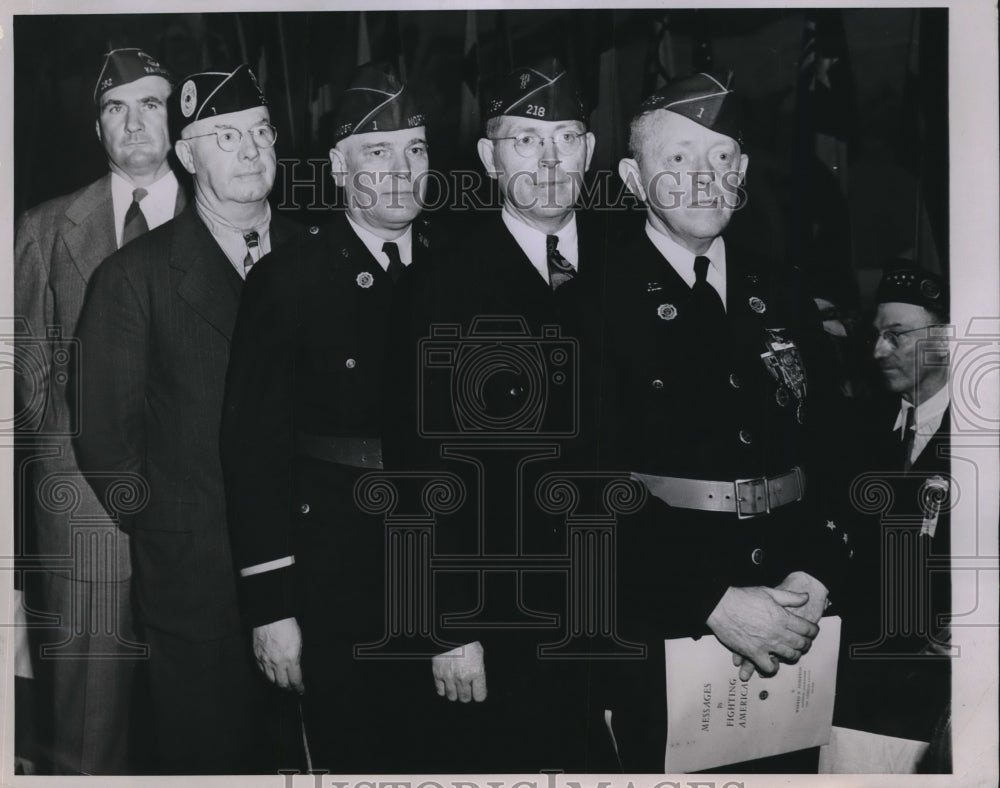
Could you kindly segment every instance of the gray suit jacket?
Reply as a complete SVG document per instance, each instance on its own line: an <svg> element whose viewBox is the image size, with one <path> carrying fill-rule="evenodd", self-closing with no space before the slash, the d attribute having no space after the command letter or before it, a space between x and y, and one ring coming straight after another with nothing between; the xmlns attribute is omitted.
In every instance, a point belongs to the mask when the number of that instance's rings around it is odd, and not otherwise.
<svg viewBox="0 0 1000 788"><path fill-rule="evenodd" d="M51 570L78 580L126 580L131 575L128 538L119 532L80 473L70 439L79 430L78 393L70 373L80 354L75 332L90 277L104 259L117 251L110 173L76 192L49 200L25 212L18 222L15 239L15 314L20 321L15 346L20 372L14 379L17 427L22 436L35 436L18 482L26 511L30 506L35 538L32 551ZM90 544L94 536L102 547L96 552L73 548L73 544ZM186 204L183 189L179 187L175 215Z"/></svg>

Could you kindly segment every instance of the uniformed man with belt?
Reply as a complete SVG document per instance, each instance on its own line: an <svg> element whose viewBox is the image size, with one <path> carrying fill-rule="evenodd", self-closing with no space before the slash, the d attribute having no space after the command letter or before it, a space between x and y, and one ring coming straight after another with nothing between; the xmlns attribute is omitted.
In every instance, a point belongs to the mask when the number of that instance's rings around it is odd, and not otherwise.
<svg viewBox="0 0 1000 788"><path fill-rule="evenodd" d="M839 526L824 528L807 506L817 480L810 475L807 454L811 425L826 396L821 364L822 333L810 301L796 298L791 271L784 273L725 242L722 234L740 203L748 157L743 151L736 101L729 75L702 73L675 81L644 101L630 123L630 157L620 161L619 174L648 210L643 233L618 254L618 264L607 275L604 296L605 335L604 430L608 440L605 466L626 469L649 489L649 503L640 515L622 520L619 533L622 611L627 637L648 644L644 668L625 665L610 719L625 771L663 771L667 716L664 701L663 638L712 634L732 652L744 681L755 669L768 675L804 653L817 633L833 577L824 560L824 539L840 540Z"/></svg>
<svg viewBox="0 0 1000 788"><path fill-rule="evenodd" d="M405 693L417 690L417 682L406 681L408 664L355 658L354 646L379 641L385 612L384 529L381 519L362 513L354 501L354 485L362 475L382 467L381 447L384 413L381 403L389 322L398 279L430 253L426 223L419 218L428 165L425 119L410 90L391 70L370 64L359 67L335 111L335 144L329 153L334 179L342 189L347 209L325 227L310 227L298 240L256 265L242 297L229 368L222 444L232 541L258 665L273 683L302 693L306 735L313 767L345 773L415 770L405 717L418 708ZM432 699L431 677L422 674L421 691Z"/></svg>

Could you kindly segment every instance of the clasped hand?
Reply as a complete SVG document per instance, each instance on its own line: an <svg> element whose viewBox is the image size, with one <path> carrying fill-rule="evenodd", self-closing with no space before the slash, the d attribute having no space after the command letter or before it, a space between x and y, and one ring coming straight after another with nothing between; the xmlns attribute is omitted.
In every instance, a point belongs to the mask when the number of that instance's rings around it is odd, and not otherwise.
<svg viewBox="0 0 1000 788"><path fill-rule="evenodd" d="M478 640L447 652L432 657L432 669L436 691L439 696L446 696L449 701L458 700L466 704L471 701L482 702L487 698L484 653L484 648Z"/></svg>

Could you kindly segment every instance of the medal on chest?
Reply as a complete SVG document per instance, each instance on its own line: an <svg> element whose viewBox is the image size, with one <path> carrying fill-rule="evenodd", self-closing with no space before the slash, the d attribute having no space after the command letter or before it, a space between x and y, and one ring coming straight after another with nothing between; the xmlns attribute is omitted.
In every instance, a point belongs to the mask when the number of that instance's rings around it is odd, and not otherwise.
<svg viewBox="0 0 1000 788"><path fill-rule="evenodd" d="M796 417L800 425L804 420L804 408L807 384L806 375L800 352L794 341L788 338L786 328L765 329L764 345L767 350L760 356L765 366L779 386L774 396L777 402L782 407L789 405L793 396L796 402Z"/></svg>

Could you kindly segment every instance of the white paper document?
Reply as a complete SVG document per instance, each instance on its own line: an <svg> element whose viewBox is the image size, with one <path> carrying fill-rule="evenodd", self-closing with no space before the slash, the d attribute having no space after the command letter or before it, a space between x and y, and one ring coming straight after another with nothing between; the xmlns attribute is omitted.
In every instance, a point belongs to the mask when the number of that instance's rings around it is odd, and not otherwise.
<svg viewBox="0 0 1000 788"><path fill-rule="evenodd" d="M820 630L809 652L794 665L782 664L774 677L762 677L755 673L748 682L741 682L730 651L713 637L665 640L667 711L666 773L686 773L817 746L829 742L833 711L841 622L838 616L820 620Z"/></svg>

